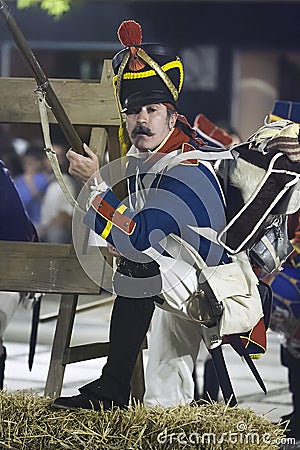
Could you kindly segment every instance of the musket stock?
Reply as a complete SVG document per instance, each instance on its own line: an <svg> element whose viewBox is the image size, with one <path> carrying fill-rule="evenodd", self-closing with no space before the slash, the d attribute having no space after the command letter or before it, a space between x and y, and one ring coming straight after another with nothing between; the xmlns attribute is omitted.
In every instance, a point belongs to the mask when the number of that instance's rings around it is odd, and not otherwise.
<svg viewBox="0 0 300 450"><path fill-rule="evenodd" d="M43 92L50 107L65 137L73 150L80 154L84 154L83 145L81 140L77 132L71 122L59 99L53 90L49 81L37 60L23 34L11 13L6 3L2 0L0 0L0 12L3 17L15 43L21 55L25 61L37 83L37 88Z"/></svg>

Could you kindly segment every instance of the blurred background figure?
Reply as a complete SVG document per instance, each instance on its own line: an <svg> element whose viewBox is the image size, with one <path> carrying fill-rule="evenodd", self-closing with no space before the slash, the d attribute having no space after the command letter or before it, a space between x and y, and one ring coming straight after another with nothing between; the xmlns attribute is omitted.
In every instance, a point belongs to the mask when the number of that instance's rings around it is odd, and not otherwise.
<svg viewBox="0 0 300 450"><path fill-rule="evenodd" d="M23 174L23 169L20 157L17 153L13 145L11 144L7 144L5 145L1 145L0 154L0 158L4 164L7 169L9 170L10 176L14 179L19 176Z"/></svg>
<svg viewBox="0 0 300 450"><path fill-rule="evenodd" d="M270 278L266 280L270 284L273 294L273 305L270 326L271 330L277 332L281 343L280 352L281 364L288 369L288 377L289 389L292 395L292 403L293 411L289 414L282 416L282 420L290 420L289 427L288 437L292 437L299 441L300 437L300 331L300 209L288 217L288 237L292 244L294 249L293 253L289 256L281 271L271 274ZM282 120L288 120L296 123L300 123L300 102L286 101L276 100L273 105L273 109L268 116L268 122L270 123ZM299 191L300 187L297 184L294 190L295 197L299 203Z"/></svg>
<svg viewBox="0 0 300 450"><path fill-rule="evenodd" d="M40 222L38 228L39 235L41 241L51 243L71 243L72 221L73 208L66 198L54 175L49 161L46 159L46 169L50 182L47 188L44 196L42 200ZM63 144L58 144L53 144L53 149L57 156L61 170L63 174L64 180L73 196L75 197L77 192L77 185L74 179L67 173L68 169L68 161L65 155L67 150Z"/></svg>
<svg viewBox="0 0 300 450"><path fill-rule="evenodd" d="M14 181L26 211L32 221L35 225L39 225L40 222L42 202L47 189L51 180L51 176L46 172L45 163L45 153L42 148L31 146L25 152L21 159L23 170L23 174L16 177Z"/></svg>
<svg viewBox="0 0 300 450"><path fill-rule="evenodd" d="M289 428L290 428L289 436L300 440L300 336L300 210L289 217L289 237L295 249L288 259L283 268L270 283L273 293L273 311L271 317L270 329L278 333L281 345L281 362L288 370L288 376L289 388L292 395L292 402L293 410L290 414L281 417L284 420L290 420Z"/></svg>

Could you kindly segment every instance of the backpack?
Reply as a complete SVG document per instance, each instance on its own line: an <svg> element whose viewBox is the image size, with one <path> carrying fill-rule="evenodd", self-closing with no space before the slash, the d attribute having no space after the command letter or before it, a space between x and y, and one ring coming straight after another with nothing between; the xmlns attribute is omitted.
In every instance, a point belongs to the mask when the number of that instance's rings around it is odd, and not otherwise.
<svg viewBox="0 0 300 450"><path fill-rule="evenodd" d="M223 230L218 233L217 240L227 250L228 254L233 256L243 252L247 253L251 264L260 281L258 287L262 302L263 316L249 332L223 336L222 344L230 343L239 355L243 356L253 373L262 390L266 393L266 388L251 359L259 357L266 351L266 331L270 325L270 321L272 309L272 288L262 280L267 275L276 273L294 249L288 238L287 221L289 215L299 210L300 202L300 159L299 124L286 120L280 120L274 123L266 123L245 142L231 148L235 160L223 160L220 164L217 172L220 179L227 202L226 211L227 224ZM220 346L216 355L211 351L219 380L225 400L233 397L229 404L237 404L223 357Z"/></svg>
<svg viewBox="0 0 300 450"><path fill-rule="evenodd" d="M287 216L297 211L300 204L300 160L299 125L287 120L283 120L264 125L245 142L232 148L234 161L223 161L218 171L218 175L221 179L227 202L226 210L227 220L227 225L218 235L218 242L232 255L244 250L248 250L250 259L255 267L269 274L279 268L293 250L292 246L287 237Z"/></svg>

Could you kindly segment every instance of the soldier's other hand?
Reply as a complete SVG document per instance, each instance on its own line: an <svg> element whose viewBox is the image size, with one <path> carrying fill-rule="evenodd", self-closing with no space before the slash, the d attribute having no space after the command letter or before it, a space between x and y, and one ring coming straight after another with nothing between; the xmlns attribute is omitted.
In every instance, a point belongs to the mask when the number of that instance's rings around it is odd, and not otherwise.
<svg viewBox="0 0 300 450"><path fill-rule="evenodd" d="M115 247L108 242L107 243L107 247L109 254L111 254L113 256L117 257L121 255Z"/></svg>
<svg viewBox="0 0 300 450"><path fill-rule="evenodd" d="M84 143L83 146L86 156L80 154L75 152L71 149L69 149L66 155L70 163L69 168L69 173L74 177L83 183L84 183L90 178L97 172L99 171L99 165L98 158L94 152ZM99 174L97 176L99 184L102 181Z"/></svg>

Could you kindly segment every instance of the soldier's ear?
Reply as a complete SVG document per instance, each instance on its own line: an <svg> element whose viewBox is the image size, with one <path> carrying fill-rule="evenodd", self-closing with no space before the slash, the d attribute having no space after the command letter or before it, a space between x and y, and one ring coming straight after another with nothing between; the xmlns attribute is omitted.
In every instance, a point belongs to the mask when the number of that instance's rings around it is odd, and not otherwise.
<svg viewBox="0 0 300 450"><path fill-rule="evenodd" d="M174 111L171 115L170 118L170 123L169 121L170 128L174 128L177 120L178 113Z"/></svg>

